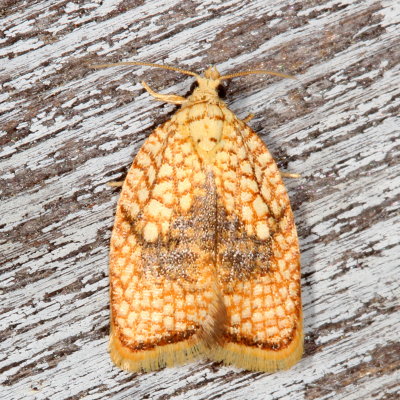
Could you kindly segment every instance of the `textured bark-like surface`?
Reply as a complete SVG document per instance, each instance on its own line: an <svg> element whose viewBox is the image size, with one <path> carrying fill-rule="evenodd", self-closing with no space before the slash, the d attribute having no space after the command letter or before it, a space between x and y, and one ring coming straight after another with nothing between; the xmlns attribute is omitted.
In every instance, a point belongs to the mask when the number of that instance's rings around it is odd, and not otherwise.
<svg viewBox="0 0 400 400"><path fill-rule="evenodd" d="M0 239L1 279L0 387L1 399L238 399L275 400L304 399L398 399L400 390L399 301L400 207L399 125L400 85L400 6L396 0L232 1L120 1L0 1L0 108L1 178ZM159 62L199 71L215 63L222 73L264 68L295 74L300 81L284 80L266 76L250 76L230 81L227 102L240 118L251 112L257 116L250 124L263 138L282 169L302 174L302 179L286 181L298 228L302 258L305 349L304 359L291 370L272 374L250 373L205 360L148 374L128 374L111 365L107 349L109 323L108 248L118 191L105 185L109 181L122 179L145 137L172 114L177 107L153 101L139 83L143 78L157 91L186 94L194 78L164 71L139 68L91 69L89 64L130 60Z"/></svg>

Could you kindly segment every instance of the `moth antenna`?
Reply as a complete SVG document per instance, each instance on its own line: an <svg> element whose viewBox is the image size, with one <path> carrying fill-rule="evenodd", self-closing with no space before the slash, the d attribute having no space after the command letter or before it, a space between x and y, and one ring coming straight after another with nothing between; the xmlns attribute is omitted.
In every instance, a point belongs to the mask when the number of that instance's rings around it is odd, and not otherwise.
<svg viewBox="0 0 400 400"><path fill-rule="evenodd" d="M297 80L299 78L294 77L294 76L281 73L267 70L252 70L248 71L245 71L231 74L222 76L218 79L220 80L224 80L253 74L266 74L273 75L281 77L286 78Z"/></svg>
<svg viewBox="0 0 400 400"><path fill-rule="evenodd" d="M182 69L176 67L168 66L160 64L143 62L119 62L117 63L102 64L94 65L90 65L90 67L97 69L118 66L147 66L155 68L159 68L169 70L175 71L180 73L192 76L198 77L198 74L194 73L194 72Z"/></svg>

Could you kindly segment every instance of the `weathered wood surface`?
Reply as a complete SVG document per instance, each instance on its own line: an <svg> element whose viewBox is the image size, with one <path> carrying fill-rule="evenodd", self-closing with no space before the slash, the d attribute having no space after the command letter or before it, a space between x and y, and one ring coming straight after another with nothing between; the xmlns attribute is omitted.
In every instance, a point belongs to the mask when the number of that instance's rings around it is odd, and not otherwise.
<svg viewBox="0 0 400 400"><path fill-rule="evenodd" d="M1 399L280 399L398 399L400 395L399 292L399 203L400 5L398 1L315 0L147 1L6 1L1 2L0 46L1 68L0 120L1 160L1 354ZM108 246L118 191L105 186L108 181L122 178L143 141L155 126L168 119L175 107L155 102L138 83L143 78L158 91L184 94L194 79L171 72L143 68L89 69L88 64L122 60L162 62L198 71L214 63L224 73L254 68L267 68L297 75L298 81L259 76L236 79L229 84L228 106L242 117L252 111L257 117L250 123L265 140L282 169L302 173L302 180L286 180L297 221L302 253L302 275L306 342L304 359L291 370L273 374L249 373L205 360L155 373L134 375L120 371L111 364L107 351L108 327Z"/></svg>

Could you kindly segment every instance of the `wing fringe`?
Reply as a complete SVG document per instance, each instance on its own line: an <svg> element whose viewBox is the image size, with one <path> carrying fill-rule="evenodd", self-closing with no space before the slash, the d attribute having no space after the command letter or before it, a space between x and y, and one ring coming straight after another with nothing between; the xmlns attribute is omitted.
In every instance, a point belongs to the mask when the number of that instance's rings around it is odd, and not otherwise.
<svg viewBox="0 0 400 400"><path fill-rule="evenodd" d="M131 351L122 344L115 333L113 327L111 328L109 347L110 356L115 365L124 370L131 372L149 372L158 370L165 367L170 367L176 365L184 364L196 358L200 357L204 350L196 335L184 341L180 342L156 347L150 350Z"/></svg>
<svg viewBox="0 0 400 400"><path fill-rule="evenodd" d="M290 368L301 359L303 352L303 346L304 338L303 333L302 324L300 321L300 325L296 331L296 334L289 346L279 351L255 348L240 344L234 343L227 343L223 346L214 348L208 355L211 359L221 362L228 365L233 365L237 367L252 371L275 372L279 370L285 370Z"/></svg>

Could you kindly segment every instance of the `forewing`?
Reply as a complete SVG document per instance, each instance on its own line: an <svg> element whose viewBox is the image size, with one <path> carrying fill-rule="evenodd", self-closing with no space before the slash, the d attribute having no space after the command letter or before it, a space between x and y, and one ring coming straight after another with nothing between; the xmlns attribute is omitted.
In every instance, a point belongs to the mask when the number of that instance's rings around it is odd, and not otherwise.
<svg viewBox="0 0 400 400"><path fill-rule="evenodd" d="M215 203L216 195L213 177L204 170L194 149L190 138L183 128L172 120L155 130L138 153L126 177L118 205L111 243L110 265L112 329L110 343L111 357L118 366L131 371L143 370L147 371L182 362L198 355L202 347L212 345L221 335L222 323L225 313L223 302L216 285L214 262L216 212Z"/></svg>
<svg viewBox="0 0 400 400"><path fill-rule="evenodd" d="M261 139L246 125L235 118L224 133L223 146L217 155L214 169L218 195L218 211L217 215L218 233L217 268L228 319L224 345L212 353L215 359L234 364L246 369L270 371L287 368L299 360L302 354L303 342L300 287L300 267L298 242L294 220L286 190L275 162Z"/></svg>

